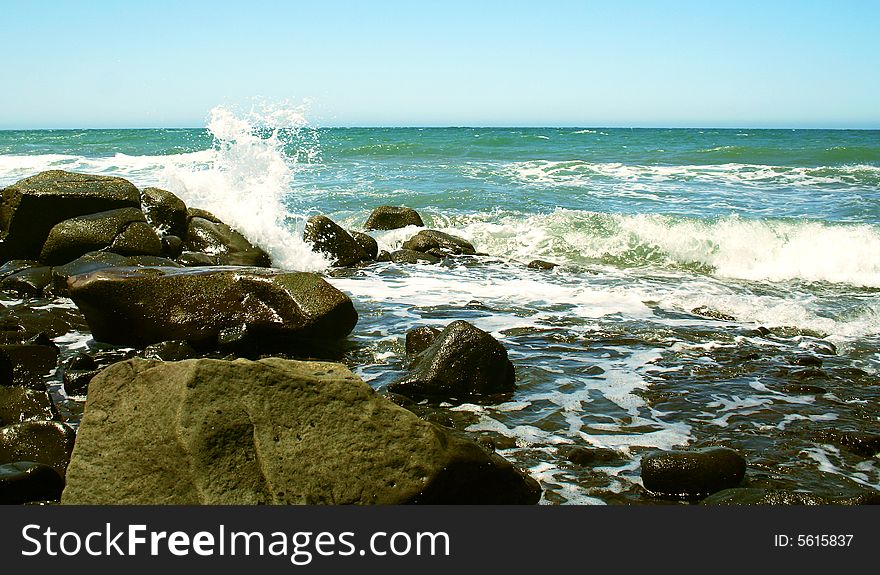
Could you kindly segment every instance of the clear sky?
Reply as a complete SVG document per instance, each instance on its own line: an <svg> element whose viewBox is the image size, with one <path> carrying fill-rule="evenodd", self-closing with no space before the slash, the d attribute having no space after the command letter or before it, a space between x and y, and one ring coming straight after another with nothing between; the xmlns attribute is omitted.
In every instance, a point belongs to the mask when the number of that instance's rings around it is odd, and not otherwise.
<svg viewBox="0 0 880 575"><path fill-rule="evenodd" d="M852 127L880 129L880 0L779 1L707 0L457 1L292 1L156 0L0 1L3 26L0 30L0 128L202 126L211 107L240 105L258 97L273 100L311 100L310 119L318 125L368 126L389 125Z"/></svg>

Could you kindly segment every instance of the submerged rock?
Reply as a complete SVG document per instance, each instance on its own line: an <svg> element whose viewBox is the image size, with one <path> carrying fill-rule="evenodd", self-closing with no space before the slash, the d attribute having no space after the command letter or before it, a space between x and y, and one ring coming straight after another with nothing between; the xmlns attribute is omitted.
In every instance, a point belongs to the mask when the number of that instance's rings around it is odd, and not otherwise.
<svg viewBox="0 0 880 575"><path fill-rule="evenodd" d="M473 245L469 242L459 237L435 230L423 230L402 244L402 248L422 252L429 252L442 255L475 255L476 251Z"/></svg>
<svg viewBox="0 0 880 575"><path fill-rule="evenodd" d="M38 389L42 387L42 378L56 368L59 351L54 345L42 345L38 343L23 342L11 344L0 344L0 349L10 361L13 367L13 380L15 384Z"/></svg>
<svg viewBox="0 0 880 575"><path fill-rule="evenodd" d="M461 399L510 392L515 389L514 367L508 358L506 349L489 334L462 320L450 323L428 347L415 358L409 374L388 386L389 391L413 397L430 397L450 399Z"/></svg>
<svg viewBox="0 0 880 575"><path fill-rule="evenodd" d="M574 464L587 467L592 466L596 466L612 462L618 461L622 458L622 454L614 449L593 447L589 448L583 447L573 447L567 451L565 455L567 460Z"/></svg>
<svg viewBox="0 0 880 575"><path fill-rule="evenodd" d="M206 359L167 363L135 359L111 366L93 380L67 476L62 504L388 504L411 503L536 503L540 496L540 486L498 455L489 454L473 442L424 421L376 394L372 389L340 364L294 361L271 358L258 361Z"/></svg>
<svg viewBox="0 0 880 575"><path fill-rule="evenodd" d="M869 504L876 505L880 504L880 492L866 492L855 494L822 494L798 491L755 488L731 488L722 490L707 497L699 503L706 505L865 505Z"/></svg>
<svg viewBox="0 0 880 575"><path fill-rule="evenodd" d="M41 463L26 461L17 462L0 465L0 504L11 505L39 501L56 501L60 498L64 485L64 481L60 474L50 466Z"/></svg>
<svg viewBox="0 0 880 575"><path fill-rule="evenodd" d="M357 314L349 298L315 274L256 268L207 267L203 268L111 268L69 278L69 294L82 312L96 341L139 347L170 340L184 340L193 345L211 347L222 344L275 346L294 340L307 345L314 339L338 339L346 336L357 322Z"/></svg>
<svg viewBox="0 0 880 575"><path fill-rule="evenodd" d="M818 432L814 436L814 440L818 442L835 444L854 454L868 458L872 458L880 452L880 434L860 431L839 430L835 429Z"/></svg>
<svg viewBox="0 0 880 575"><path fill-rule="evenodd" d="M375 208L367 220L364 227L368 230L392 230L401 228L412 225L424 228L424 224L419 214L415 210L406 207L386 206L380 206Z"/></svg>
<svg viewBox="0 0 880 575"><path fill-rule="evenodd" d="M315 251L326 254L331 260L331 265L338 266L351 266L363 261L372 259L351 234L330 219L322 215L310 217L306 224L303 236L304 241L312 246Z"/></svg>
<svg viewBox="0 0 880 575"><path fill-rule="evenodd" d="M746 461L737 451L724 447L712 447L690 451L663 451L645 456L641 463L641 475L644 487L655 494L666 497L685 498L700 498L723 489L735 487L742 481L746 468Z"/></svg>
<svg viewBox="0 0 880 575"><path fill-rule="evenodd" d="M122 208L140 208L140 195L138 189L128 181L117 177L91 175L55 170L51 170L22 180L2 190L2 203L0 207L0 239L0 261L4 262L11 259L36 259L52 228L62 221L93 213Z"/></svg>

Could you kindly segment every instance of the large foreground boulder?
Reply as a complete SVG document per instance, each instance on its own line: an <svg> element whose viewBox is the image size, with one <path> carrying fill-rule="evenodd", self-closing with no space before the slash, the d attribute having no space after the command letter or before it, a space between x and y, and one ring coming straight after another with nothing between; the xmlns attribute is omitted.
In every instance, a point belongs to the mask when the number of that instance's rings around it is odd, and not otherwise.
<svg viewBox="0 0 880 575"><path fill-rule="evenodd" d="M144 267L119 267L68 278L68 292L82 312L96 341L139 347L168 340L183 340L198 346L212 347L218 345L271 345L293 340L306 343L313 339L339 339L349 334L358 320L351 299L315 274L260 268L208 267L194 268Z"/></svg>
<svg viewBox="0 0 880 575"><path fill-rule="evenodd" d="M0 206L0 262L12 259L36 259L51 229L60 222L83 215L126 207L140 208L140 195L138 189L124 178L81 174L53 169L19 181L2 190L2 202Z"/></svg>
<svg viewBox="0 0 880 575"><path fill-rule="evenodd" d="M315 251L325 253L331 260L333 266L348 266L372 259L368 253L350 233L327 217L319 214L308 219L304 231L303 238Z"/></svg>
<svg viewBox="0 0 880 575"><path fill-rule="evenodd" d="M488 453L473 442L427 422L384 399L342 365L319 362L301 362L271 358L258 361L202 359L168 363L137 359L115 364L97 375L91 384L62 499L63 504L389 504L412 503L536 503L540 495L539 485L498 455Z"/></svg>
<svg viewBox="0 0 880 575"><path fill-rule="evenodd" d="M676 498L700 498L724 489L737 487L743 479L746 471L746 461L737 451L724 447L712 447L696 450L675 450L658 452L645 456L641 463L641 475L644 487L648 490L660 496Z"/></svg>
<svg viewBox="0 0 880 575"><path fill-rule="evenodd" d="M370 230L392 230L402 228L411 225L421 227L425 227L422 219L416 211L408 207L388 206L380 206L375 208L365 223L365 229Z"/></svg>
<svg viewBox="0 0 880 575"><path fill-rule="evenodd" d="M389 385L390 391L411 397L428 397L448 399L462 399L511 392L515 389L515 377L514 368L508 357L506 349L491 335L463 320L451 323L433 339L432 343L414 359L410 373L402 379Z"/></svg>

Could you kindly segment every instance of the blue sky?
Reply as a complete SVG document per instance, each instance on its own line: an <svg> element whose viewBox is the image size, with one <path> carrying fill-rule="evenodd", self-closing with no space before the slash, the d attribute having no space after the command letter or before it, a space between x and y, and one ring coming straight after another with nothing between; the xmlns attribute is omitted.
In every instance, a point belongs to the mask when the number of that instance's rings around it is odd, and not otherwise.
<svg viewBox="0 0 880 575"><path fill-rule="evenodd" d="M311 100L309 118L318 125L710 126L880 128L880 1L863 1L589 1L336 1L332 0L288 1L33 1L4 2L0 54L4 84L0 94L0 128L202 126L211 107L245 105L256 97L268 100Z"/></svg>

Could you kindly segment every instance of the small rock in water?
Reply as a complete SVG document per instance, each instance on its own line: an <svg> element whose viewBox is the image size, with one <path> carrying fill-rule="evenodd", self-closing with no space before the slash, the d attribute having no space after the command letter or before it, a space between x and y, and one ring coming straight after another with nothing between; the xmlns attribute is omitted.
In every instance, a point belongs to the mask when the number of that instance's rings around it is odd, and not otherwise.
<svg viewBox="0 0 880 575"><path fill-rule="evenodd" d="M45 391L33 390L18 386L2 386L0 390L0 425L7 425L32 420L50 420L55 418L57 414L49 394Z"/></svg>
<svg viewBox="0 0 880 575"><path fill-rule="evenodd" d="M737 451L724 447L712 447L690 451L663 451L645 456L641 463L641 475L644 487L654 494L666 497L681 498L700 498L721 490L738 486L744 477L747 462Z"/></svg>
<svg viewBox="0 0 880 575"><path fill-rule="evenodd" d="M535 259L537 260L533 260L527 264L527 267L531 269L547 270L551 270L558 266L558 264L542 260Z"/></svg>
<svg viewBox="0 0 880 575"><path fill-rule="evenodd" d="M407 355L415 355L427 349L441 332L440 330L429 326L423 326L421 327L412 329L407 332L405 342L405 347Z"/></svg>
<svg viewBox="0 0 880 575"><path fill-rule="evenodd" d="M823 443L831 443L839 446L854 454L868 458L872 458L880 452L880 434L866 432L842 430L828 430L816 433L813 440Z"/></svg>
<svg viewBox="0 0 880 575"><path fill-rule="evenodd" d="M723 321L736 321L736 318L704 305L693 309L692 313L700 316ZM762 328L758 328L759 332ZM768 329L767 333L769 333Z"/></svg>
<svg viewBox="0 0 880 575"><path fill-rule="evenodd" d="M387 251L385 250L381 250L376 257L376 261L379 262L391 262L392 260L391 254Z"/></svg>
<svg viewBox="0 0 880 575"><path fill-rule="evenodd" d="M402 244L402 249L411 250L425 253L433 251L439 252L432 255L475 255L476 251L473 245L469 242L459 237L435 230L423 230Z"/></svg>
<svg viewBox="0 0 880 575"><path fill-rule="evenodd" d="M793 364L801 366L814 367L818 368L822 366L822 360L816 356L810 355L797 355L793 360Z"/></svg>
<svg viewBox="0 0 880 575"><path fill-rule="evenodd" d="M33 267L11 274L0 280L0 289L15 292L24 296L37 296L42 295L44 291L52 282L52 268L45 266Z"/></svg>
<svg viewBox="0 0 880 575"><path fill-rule="evenodd" d="M451 323L435 338L431 345L416 357L409 374L388 386L389 391L415 397L431 397L449 399L461 399L510 392L515 389L514 367L508 358L506 349L492 336L462 319Z"/></svg>
<svg viewBox="0 0 880 575"><path fill-rule="evenodd" d="M722 490L707 497L699 503L706 505L851 505L880 504L880 493L874 492L866 492L849 495L832 494L826 495L800 491L753 488L731 488Z"/></svg>
<svg viewBox="0 0 880 575"><path fill-rule="evenodd" d="M183 201L171 192L153 187L149 187L144 189L141 195L142 208L148 222L154 227L162 231L167 236L184 237L187 231L187 207Z"/></svg>
<svg viewBox="0 0 880 575"><path fill-rule="evenodd" d="M211 255L214 265L225 265L267 267L272 265L270 256L262 249L252 244L240 233L224 223L199 216L190 218L185 242L183 246L184 252L199 252Z"/></svg>
<svg viewBox="0 0 880 575"><path fill-rule="evenodd" d="M410 208L393 206L380 206L375 208L367 220L364 227L368 230L392 230L402 228L411 225L421 227L425 227L422 219L416 211Z"/></svg>
<svg viewBox="0 0 880 575"><path fill-rule="evenodd" d="M783 385L781 388L783 392L794 394L817 395L821 395L827 393L827 389L822 387L808 384L798 383L789 383Z"/></svg>
<svg viewBox="0 0 880 575"><path fill-rule="evenodd" d="M58 472L50 466L41 463L26 461L19 461L11 463L0 465L0 505L20 504L37 501L56 501L60 499L64 485L64 480Z"/></svg>
<svg viewBox="0 0 880 575"><path fill-rule="evenodd" d="M434 263L438 263L442 260L435 256L417 251L406 249L398 250L390 254L391 261L398 263L404 263L413 264L421 262Z"/></svg>
<svg viewBox="0 0 880 575"><path fill-rule="evenodd" d="M620 460L623 454L613 449L605 448L594 448L574 447L567 452L566 457L572 463L582 466L594 466Z"/></svg>

